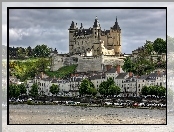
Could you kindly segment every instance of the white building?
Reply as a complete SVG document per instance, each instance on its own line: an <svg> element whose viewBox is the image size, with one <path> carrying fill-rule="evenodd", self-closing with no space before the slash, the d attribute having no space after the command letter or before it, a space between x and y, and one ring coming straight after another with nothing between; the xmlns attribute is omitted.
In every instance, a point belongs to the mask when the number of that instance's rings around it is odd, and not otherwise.
<svg viewBox="0 0 174 132"><path fill-rule="evenodd" d="M122 73L118 74L118 75L119 76L115 77L115 83L119 88L120 86L121 91L121 95L125 94L123 93L125 92L123 82L124 84L125 79L129 77L129 74L127 73Z"/></svg>
<svg viewBox="0 0 174 132"><path fill-rule="evenodd" d="M146 80L148 76L149 75L143 75L139 77L138 76L137 83L137 95L138 97L141 93L141 89L144 88L142 87L146 85Z"/></svg>

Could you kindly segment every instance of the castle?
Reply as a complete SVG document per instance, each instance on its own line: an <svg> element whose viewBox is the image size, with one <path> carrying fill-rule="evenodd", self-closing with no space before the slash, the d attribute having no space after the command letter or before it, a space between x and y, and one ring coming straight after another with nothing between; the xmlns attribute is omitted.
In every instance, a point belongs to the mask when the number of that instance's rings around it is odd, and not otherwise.
<svg viewBox="0 0 174 132"><path fill-rule="evenodd" d="M115 24L109 29L111 30L101 30L101 27L96 15L96 18L94 22L93 28L85 29L84 30L83 25L81 22L81 26L79 29L76 22L76 24L72 21L70 28L68 29L69 31L69 53L72 55L76 54L80 54L86 56L98 56L103 54L106 55L111 55L120 56L121 52L121 29L119 25L118 26L117 16L116 19ZM104 50L105 48L105 52L102 52L102 48ZM107 48L107 52L106 50Z"/></svg>
<svg viewBox="0 0 174 132"><path fill-rule="evenodd" d="M111 30L101 30L101 27L99 21L96 16L94 23L93 28L85 29L84 30L83 25L81 22L81 26L79 29L76 22L76 25L73 20L72 22L69 29L69 56L60 54L52 54L52 63L51 70L54 71L58 70L61 67L67 65L74 64L78 64L78 66L76 70L78 72L95 71L102 72L108 70L108 67L110 67L118 65L123 65L123 59L125 58L121 53L121 29L116 18L115 24L109 29ZM77 61L73 61L74 59L75 57Z"/></svg>

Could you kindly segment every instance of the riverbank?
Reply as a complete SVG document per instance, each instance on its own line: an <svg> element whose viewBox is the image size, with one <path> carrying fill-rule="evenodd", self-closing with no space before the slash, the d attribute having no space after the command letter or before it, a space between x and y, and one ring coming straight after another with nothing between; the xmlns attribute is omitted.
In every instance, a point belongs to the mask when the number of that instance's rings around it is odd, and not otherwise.
<svg viewBox="0 0 174 132"><path fill-rule="evenodd" d="M109 105L94 104L86 103L72 104L60 104L56 102L52 102L44 103L41 102L37 103L32 102L28 101L30 102L21 103L17 102L13 103L10 103L10 105L25 105L23 104L30 105L59 105L68 106L72 106L77 107L75 106L88 107L105 107L120 108L126 108L141 109L153 109L166 110L166 107L159 107L155 106L151 107L143 106L145 107L139 106L125 106L127 105L123 106Z"/></svg>
<svg viewBox="0 0 174 132"><path fill-rule="evenodd" d="M137 109L129 109L125 108L119 109L112 108L92 107L86 107L58 106L45 106L37 105L39 106L29 105L10 105L9 112L9 123L12 124L166 124L166 119L165 115L166 111L164 110L161 111L157 110L141 109L143 110Z"/></svg>

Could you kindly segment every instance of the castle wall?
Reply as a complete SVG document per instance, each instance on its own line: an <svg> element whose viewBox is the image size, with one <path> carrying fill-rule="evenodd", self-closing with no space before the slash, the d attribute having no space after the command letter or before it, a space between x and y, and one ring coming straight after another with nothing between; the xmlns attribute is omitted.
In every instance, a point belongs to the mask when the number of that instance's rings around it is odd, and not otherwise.
<svg viewBox="0 0 174 132"><path fill-rule="evenodd" d="M82 72L93 71L97 71L102 72L102 67L101 63L102 65L102 61L101 57L84 57L80 59L79 59L78 63L77 72Z"/></svg>
<svg viewBox="0 0 174 132"><path fill-rule="evenodd" d="M105 41L104 42L104 46L107 47L107 43L108 43L106 34L105 36L100 36L101 40Z"/></svg>
<svg viewBox="0 0 174 132"><path fill-rule="evenodd" d="M55 54L52 56L52 60L51 71L55 71L64 66L64 64L63 59L64 61L63 57Z"/></svg>
<svg viewBox="0 0 174 132"><path fill-rule="evenodd" d="M64 66L75 64L79 63L78 62L78 57L66 57L59 55L54 54L52 57L52 60L51 71L56 71L60 68Z"/></svg>

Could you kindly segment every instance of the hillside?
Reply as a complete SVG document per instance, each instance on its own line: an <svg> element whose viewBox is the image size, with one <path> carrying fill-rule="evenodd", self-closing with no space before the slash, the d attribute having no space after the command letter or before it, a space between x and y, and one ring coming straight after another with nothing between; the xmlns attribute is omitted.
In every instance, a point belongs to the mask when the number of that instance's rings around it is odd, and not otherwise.
<svg viewBox="0 0 174 132"><path fill-rule="evenodd" d="M36 74L43 71L46 74L51 77L55 77L60 78L66 77L68 76L76 70L77 65L73 65L61 67L58 71L53 71L55 72L50 71L50 59L48 58L30 58L32 59L18 60L10 60L10 66L9 64L10 70L10 75L13 75L20 79L22 80L20 81L25 81L26 79L33 78L35 75Z"/></svg>
<svg viewBox="0 0 174 132"><path fill-rule="evenodd" d="M67 77L72 73L74 73L77 67L77 65L72 65L68 66L64 66L60 68L56 71L47 71L44 73L51 77L55 77L54 76L58 78L63 78Z"/></svg>

